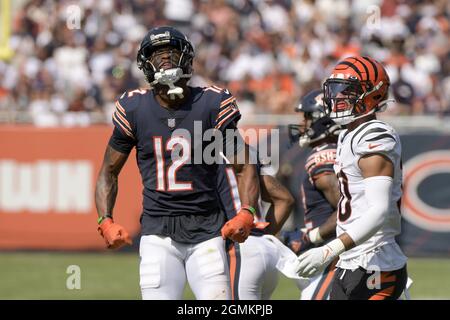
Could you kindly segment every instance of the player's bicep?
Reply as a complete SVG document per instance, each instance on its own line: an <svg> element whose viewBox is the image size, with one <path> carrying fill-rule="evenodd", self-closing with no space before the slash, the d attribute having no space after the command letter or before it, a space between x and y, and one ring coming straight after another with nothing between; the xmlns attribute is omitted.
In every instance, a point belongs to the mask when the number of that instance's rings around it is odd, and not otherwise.
<svg viewBox="0 0 450 320"><path fill-rule="evenodd" d="M247 163L256 163L256 161L250 162L250 151L249 147L245 142L242 137L237 127L235 122L231 122L222 132L223 136L223 155L225 158L226 163L231 164L238 175L242 170L242 166Z"/></svg>
<svg viewBox="0 0 450 320"><path fill-rule="evenodd" d="M330 172L318 175L314 180L314 183L317 189L321 191L324 195L328 202L336 209L340 196L339 186L337 178L335 174Z"/></svg>
<svg viewBox="0 0 450 320"><path fill-rule="evenodd" d="M127 153L123 153L119 151L116 150L109 145L106 148L102 165L102 169L101 171L106 173L109 174L118 175L126 162L129 154Z"/></svg>
<svg viewBox="0 0 450 320"><path fill-rule="evenodd" d="M362 156L359 160L358 164L361 171L363 177L366 178L377 176L385 176L394 177L394 167L392 162L387 156L383 154L373 153L374 154L369 154Z"/></svg>

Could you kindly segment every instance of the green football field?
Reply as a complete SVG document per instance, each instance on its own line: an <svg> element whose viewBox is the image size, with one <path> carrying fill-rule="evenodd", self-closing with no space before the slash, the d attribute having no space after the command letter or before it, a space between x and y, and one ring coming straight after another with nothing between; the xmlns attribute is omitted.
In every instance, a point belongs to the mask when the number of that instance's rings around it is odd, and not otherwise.
<svg viewBox="0 0 450 320"><path fill-rule="evenodd" d="M0 253L0 299L140 299L138 267L139 259L137 254L111 253L99 252L97 253L76 253L72 254L54 253ZM416 259L409 259L408 268L409 275L414 281L411 291L412 299L450 299L450 259ZM281 276L279 284L272 298L277 299L298 299L300 293L293 281ZM70 265L78 266L80 271L80 289L67 289L67 281L71 285L76 284L67 271ZM185 295L185 299L194 299L193 295L187 287Z"/></svg>

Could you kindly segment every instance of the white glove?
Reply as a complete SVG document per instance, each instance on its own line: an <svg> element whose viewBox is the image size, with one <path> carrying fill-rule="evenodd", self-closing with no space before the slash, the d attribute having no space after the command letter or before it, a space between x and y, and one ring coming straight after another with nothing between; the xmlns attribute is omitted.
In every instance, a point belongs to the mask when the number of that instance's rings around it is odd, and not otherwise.
<svg viewBox="0 0 450 320"><path fill-rule="evenodd" d="M345 251L344 245L340 239L336 239L323 246L316 248L311 249L307 251L298 257L299 264L296 271L300 277L311 277L315 275L321 271L338 256Z"/></svg>
<svg viewBox="0 0 450 320"><path fill-rule="evenodd" d="M300 230L305 233L308 237L311 243L316 244L316 245L321 243L324 241L320 234L319 229L319 227L317 227L313 229L301 228Z"/></svg>

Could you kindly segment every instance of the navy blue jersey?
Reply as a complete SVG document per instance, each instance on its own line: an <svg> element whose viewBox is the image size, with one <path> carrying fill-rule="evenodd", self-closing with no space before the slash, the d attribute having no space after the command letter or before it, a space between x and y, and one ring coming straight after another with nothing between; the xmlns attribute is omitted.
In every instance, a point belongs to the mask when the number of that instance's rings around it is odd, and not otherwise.
<svg viewBox="0 0 450 320"><path fill-rule="evenodd" d="M241 204L239 196L237 182L235 174L233 169L231 166L223 165L219 168L219 172L217 178L217 193L220 200L221 208L225 213L228 220L234 217L238 212L240 208Z"/></svg>
<svg viewBox="0 0 450 320"><path fill-rule="evenodd" d="M141 220L143 234L178 234L183 233L173 225L191 224L194 229L198 219L218 219L217 217L203 218L220 212L216 188L216 177L219 164L207 164L201 159L194 159L194 154L200 150L202 154L209 141L204 142L196 138L209 129L223 130L239 120L240 114L234 97L226 90L215 87L191 87L191 98L177 110L169 110L161 106L155 98L152 90L137 90L125 93L116 103L116 109L113 115L114 131L109 143L112 148L123 153L129 153L135 146L137 162L143 182L143 214ZM166 217L184 217L198 216L191 219L191 223L169 221ZM154 223L158 219L170 225L164 230L155 230ZM190 139L185 136L173 135L182 128L189 133ZM201 126L201 131L194 131L194 123ZM217 231L206 230L206 233L217 233ZM189 241L182 236L180 240Z"/></svg>
<svg viewBox="0 0 450 320"><path fill-rule="evenodd" d="M323 174L334 174L334 170L333 167L336 156L336 144L326 144L313 148L307 158L305 169L307 174L302 183L301 189L305 215L305 226L309 229L311 229L319 226L325 222L335 210L330 204L323 193L315 187L315 180Z"/></svg>

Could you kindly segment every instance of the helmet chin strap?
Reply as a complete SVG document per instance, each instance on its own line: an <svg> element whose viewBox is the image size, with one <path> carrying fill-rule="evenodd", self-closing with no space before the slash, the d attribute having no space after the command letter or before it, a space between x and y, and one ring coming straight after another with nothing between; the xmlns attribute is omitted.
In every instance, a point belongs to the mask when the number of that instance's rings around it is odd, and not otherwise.
<svg viewBox="0 0 450 320"><path fill-rule="evenodd" d="M176 95L180 99L184 97L183 92L183 88L175 85L178 80L182 78L190 78L192 74L183 74L182 68L172 68L166 70L162 69L154 74L154 80L151 84L152 86L156 84L160 84L165 85L169 87L168 94L171 100L174 100Z"/></svg>
<svg viewBox="0 0 450 320"><path fill-rule="evenodd" d="M388 104L392 102L393 104L395 101L395 99L387 99L382 101L378 104L377 111L378 112L384 112L386 109L388 105Z"/></svg>

